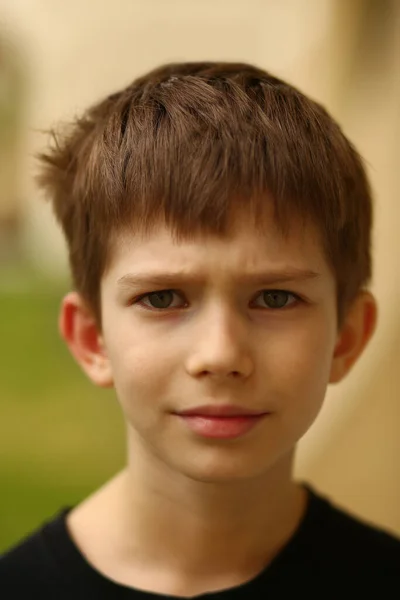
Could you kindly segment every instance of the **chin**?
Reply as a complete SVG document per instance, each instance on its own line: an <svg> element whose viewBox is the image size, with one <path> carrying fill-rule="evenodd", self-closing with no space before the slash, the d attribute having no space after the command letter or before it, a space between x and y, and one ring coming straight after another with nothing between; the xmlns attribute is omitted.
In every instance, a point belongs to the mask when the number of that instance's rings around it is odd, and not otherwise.
<svg viewBox="0 0 400 600"><path fill-rule="evenodd" d="M258 457L252 457L248 455L244 457L235 456L231 455L230 457L225 457L219 459L215 457L211 460L200 461L198 456L196 461L191 464L180 464L179 466L175 464L174 469L179 471L189 479L200 483L215 484L230 484L249 481L266 475L273 465L273 460L269 463L264 455L262 463Z"/></svg>

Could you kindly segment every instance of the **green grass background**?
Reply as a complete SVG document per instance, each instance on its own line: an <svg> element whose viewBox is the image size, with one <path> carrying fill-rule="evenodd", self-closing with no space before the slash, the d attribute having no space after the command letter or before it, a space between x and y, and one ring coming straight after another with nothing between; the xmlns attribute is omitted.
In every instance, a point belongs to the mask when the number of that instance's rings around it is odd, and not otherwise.
<svg viewBox="0 0 400 600"><path fill-rule="evenodd" d="M25 268L9 271L2 270L0 285L0 373L0 554L12 546L52 516L62 507L76 504L102 484L124 465L125 435L122 417L113 391L97 388L87 379L73 359L58 332L57 320L62 296L69 290L67 281L52 282Z"/></svg>

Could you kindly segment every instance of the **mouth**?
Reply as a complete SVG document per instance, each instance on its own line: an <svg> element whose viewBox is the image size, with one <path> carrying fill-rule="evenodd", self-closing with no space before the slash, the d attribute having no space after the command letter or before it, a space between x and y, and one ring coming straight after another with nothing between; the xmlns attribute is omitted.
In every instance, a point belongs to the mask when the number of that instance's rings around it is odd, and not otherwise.
<svg viewBox="0 0 400 600"><path fill-rule="evenodd" d="M175 413L181 416L185 416L190 417L192 416L201 417L256 417L268 414L268 411L264 410L252 410L247 407L227 404L225 405L205 405L196 407Z"/></svg>
<svg viewBox="0 0 400 600"><path fill-rule="evenodd" d="M231 416L191 415L180 414L176 415L190 430L201 437L219 439L230 439L237 438L245 434L254 428L271 413L253 415L246 414Z"/></svg>

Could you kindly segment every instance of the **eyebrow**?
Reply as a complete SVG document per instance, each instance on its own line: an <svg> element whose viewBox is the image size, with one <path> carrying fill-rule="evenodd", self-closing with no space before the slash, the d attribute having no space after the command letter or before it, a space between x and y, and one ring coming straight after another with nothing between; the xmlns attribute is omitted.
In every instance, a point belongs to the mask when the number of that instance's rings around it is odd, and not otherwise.
<svg viewBox="0 0 400 600"><path fill-rule="evenodd" d="M119 287L136 287L152 285L157 286L169 286L198 283L205 280L201 275L184 272L151 272L141 273L129 273L118 279L117 283ZM321 274L311 270L290 267L282 270L263 273L255 273L238 275L237 279L241 284L268 285L275 285L290 282L298 282L316 279L321 277Z"/></svg>

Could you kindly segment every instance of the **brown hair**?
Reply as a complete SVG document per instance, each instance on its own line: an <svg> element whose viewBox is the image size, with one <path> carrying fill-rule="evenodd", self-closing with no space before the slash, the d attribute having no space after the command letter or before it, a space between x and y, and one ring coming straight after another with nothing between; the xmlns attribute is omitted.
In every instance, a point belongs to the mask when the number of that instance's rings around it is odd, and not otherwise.
<svg viewBox="0 0 400 600"><path fill-rule="evenodd" d="M144 233L162 219L179 238L201 233L223 235L232 211L238 204L260 224L266 201L272 202L277 224L284 233L294 216L317 226L326 258L334 273L337 285L338 327L342 324L346 309L371 276L370 240L372 223L372 206L370 189L360 156L324 108L287 83L252 65L226 62L184 62L164 65L135 80L132 84L90 108L59 135L53 132L54 145L41 158L40 184L48 192L57 218L66 236L74 284L101 323L100 280L107 267L114 234L128 226Z"/></svg>

